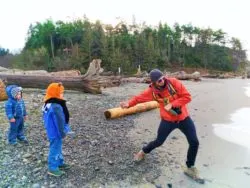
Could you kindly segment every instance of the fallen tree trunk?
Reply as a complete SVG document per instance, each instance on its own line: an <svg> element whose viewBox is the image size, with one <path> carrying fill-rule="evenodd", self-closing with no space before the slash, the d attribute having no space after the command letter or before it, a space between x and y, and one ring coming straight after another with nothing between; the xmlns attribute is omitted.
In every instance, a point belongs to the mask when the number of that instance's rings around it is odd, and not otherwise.
<svg viewBox="0 0 250 188"><path fill-rule="evenodd" d="M102 60L100 59L93 59L89 65L88 71L82 76L79 70L71 70L55 72L48 73L47 71L42 70L24 71L20 70L10 69L4 72L0 72L0 78L7 80L9 84L17 84L23 87L36 88L46 88L49 83L54 82L62 82L67 89L78 90L86 92L95 94L97 93L101 93L101 87L110 87L119 86L121 82L121 76L99 76L103 72L103 68L101 68L101 64Z"/></svg>
<svg viewBox="0 0 250 188"><path fill-rule="evenodd" d="M7 81L8 84L16 84L22 86L20 87L29 88L47 88L48 85L53 82L62 82L66 89L76 90L94 94L100 94L101 92L101 86L97 79L87 79L82 76L76 77L59 77L47 76L21 75L8 75L0 74L0 79Z"/></svg>
<svg viewBox="0 0 250 188"><path fill-rule="evenodd" d="M159 106L158 102L154 101L150 101L150 102L141 103L129 108L121 108L121 107L109 109L104 112L106 119L113 119L121 117L127 115L134 114L140 112L144 112L153 109L158 108Z"/></svg>

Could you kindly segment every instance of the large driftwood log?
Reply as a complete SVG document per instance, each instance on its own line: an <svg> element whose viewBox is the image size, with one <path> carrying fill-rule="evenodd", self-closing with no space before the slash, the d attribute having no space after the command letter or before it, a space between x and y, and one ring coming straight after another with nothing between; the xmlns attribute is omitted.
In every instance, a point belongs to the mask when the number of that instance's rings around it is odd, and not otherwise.
<svg viewBox="0 0 250 188"><path fill-rule="evenodd" d="M81 74L82 73L78 70L67 70L65 71L52 72L48 73L52 76L67 77L67 76L71 77L80 76Z"/></svg>
<svg viewBox="0 0 250 188"><path fill-rule="evenodd" d="M62 71L49 73L45 71L39 70L41 71L25 71L17 70L19 71L11 70L0 73L0 79L6 80L8 84L17 84L27 88L45 88L52 82L62 82L67 89L84 91L85 92L96 94L101 93L101 87L108 87L119 86L121 82L121 77L117 76L100 76L99 74L103 72L103 70L101 67L101 59L94 59L90 64L87 73L81 76L79 71L77 70Z"/></svg>
<svg viewBox="0 0 250 188"><path fill-rule="evenodd" d="M83 78L82 76L76 77L58 77L48 76L20 75L10 75L0 74L0 79L5 80L6 80L8 84L16 84L21 86L25 88L47 88L48 85L53 82L62 82L66 89L68 89L82 91L89 93L97 94L101 93L101 86L96 79L91 79L91 80Z"/></svg>
<svg viewBox="0 0 250 188"><path fill-rule="evenodd" d="M28 70L26 71L18 69L6 69L2 71L0 69L1 74L12 75L48 75L51 73L46 72L48 71L42 70Z"/></svg>

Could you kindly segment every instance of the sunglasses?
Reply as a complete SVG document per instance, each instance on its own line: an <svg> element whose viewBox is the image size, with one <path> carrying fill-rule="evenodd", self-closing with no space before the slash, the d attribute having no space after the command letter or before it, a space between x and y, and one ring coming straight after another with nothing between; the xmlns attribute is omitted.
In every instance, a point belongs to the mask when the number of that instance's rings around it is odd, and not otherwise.
<svg viewBox="0 0 250 188"><path fill-rule="evenodd" d="M155 82L159 84L162 83L164 81L164 77L162 77Z"/></svg>

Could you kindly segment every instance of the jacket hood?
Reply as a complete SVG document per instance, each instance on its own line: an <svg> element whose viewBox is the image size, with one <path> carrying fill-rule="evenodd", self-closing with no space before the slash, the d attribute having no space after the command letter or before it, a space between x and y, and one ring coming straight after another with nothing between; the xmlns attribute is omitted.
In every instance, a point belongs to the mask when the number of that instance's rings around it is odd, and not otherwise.
<svg viewBox="0 0 250 188"><path fill-rule="evenodd" d="M44 98L44 102L45 102L50 99L53 98L62 99L62 100L64 99L60 96L64 91L64 85L63 87L62 83L51 83L48 87L46 91L46 94Z"/></svg>
<svg viewBox="0 0 250 188"><path fill-rule="evenodd" d="M8 97L14 100L16 100L15 97L17 93L18 92L22 91L22 88L16 85L8 85L6 88L6 93Z"/></svg>

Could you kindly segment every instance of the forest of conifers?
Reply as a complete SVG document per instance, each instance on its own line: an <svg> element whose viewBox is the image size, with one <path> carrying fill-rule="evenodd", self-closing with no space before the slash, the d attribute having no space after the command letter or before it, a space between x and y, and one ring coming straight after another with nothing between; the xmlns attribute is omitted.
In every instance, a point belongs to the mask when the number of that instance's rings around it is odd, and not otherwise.
<svg viewBox="0 0 250 188"><path fill-rule="evenodd" d="M181 25L177 23L172 26L160 23L155 27L146 25L145 23L141 24L134 23L130 25L122 21L115 26L103 24L99 21L92 23L86 18L68 22L47 20L42 23L38 22L30 26L28 30L25 46L21 53L14 60L17 67L38 69L36 68L41 68L49 70L78 69L84 72L92 59L97 58L102 59L102 66L107 71L111 71L116 72L119 66L124 73L133 73L140 64L141 70L149 70L156 67L163 69L170 67L190 67L211 69L215 70L234 71L243 68L247 61L246 52L243 48L239 39L228 36L223 30L214 30L210 28L202 28L196 27L191 24Z"/></svg>

